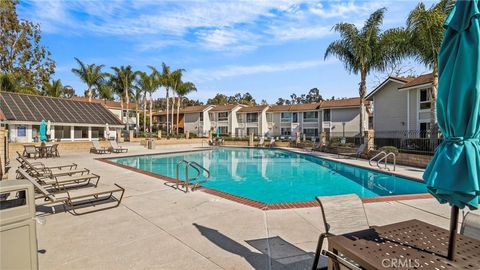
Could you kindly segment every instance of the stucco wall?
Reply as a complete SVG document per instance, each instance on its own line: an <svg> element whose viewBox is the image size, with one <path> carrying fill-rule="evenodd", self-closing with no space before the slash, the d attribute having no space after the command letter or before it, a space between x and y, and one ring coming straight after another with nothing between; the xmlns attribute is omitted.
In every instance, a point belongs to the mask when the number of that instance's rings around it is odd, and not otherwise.
<svg viewBox="0 0 480 270"><path fill-rule="evenodd" d="M358 107L353 107L351 108L339 108L331 109L331 133L338 133L343 132L343 123L345 123L345 133L359 133L360 129L359 125L360 123L360 111ZM364 117L364 121L368 122L368 118Z"/></svg>

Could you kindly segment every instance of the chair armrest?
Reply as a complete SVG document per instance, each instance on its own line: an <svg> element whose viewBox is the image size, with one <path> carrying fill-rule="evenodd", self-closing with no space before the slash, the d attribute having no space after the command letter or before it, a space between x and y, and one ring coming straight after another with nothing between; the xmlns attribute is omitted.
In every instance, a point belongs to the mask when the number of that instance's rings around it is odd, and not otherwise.
<svg viewBox="0 0 480 270"><path fill-rule="evenodd" d="M328 250L322 250L321 254L327 257L333 261L334 262L340 264L345 267L352 270L360 270L362 269L352 263Z"/></svg>

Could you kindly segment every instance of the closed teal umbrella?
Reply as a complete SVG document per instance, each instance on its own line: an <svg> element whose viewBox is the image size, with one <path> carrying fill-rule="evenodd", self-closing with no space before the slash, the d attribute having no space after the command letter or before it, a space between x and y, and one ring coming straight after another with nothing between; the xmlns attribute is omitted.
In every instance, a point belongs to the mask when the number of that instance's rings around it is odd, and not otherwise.
<svg viewBox="0 0 480 270"><path fill-rule="evenodd" d="M452 260L455 252L455 243L458 220L458 209L466 207L473 209L478 209L480 190L480 61L480 13L478 0L470 1L456 1L455 6L445 23L445 32L439 54L439 84L437 102L437 115L439 128L444 136L444 140L437 149L423 176L430 193L441 203L448 203L452 206L451 229L448 257Z"/></svg>
<svg viewBox="0 0 480 270"><path fill-rule="evenodd" d="M46 142L47 140L46 132L47 126L46 122L44 121L46 120L42 120L41 124L40 125L40 141L42 142Z"/></svg>
<svg viewBox="0 0 480 270"><path fill-rule="evenodd" d="M216 138L218 139L220 136L220 130L217 126L216 133Z"/></svg>

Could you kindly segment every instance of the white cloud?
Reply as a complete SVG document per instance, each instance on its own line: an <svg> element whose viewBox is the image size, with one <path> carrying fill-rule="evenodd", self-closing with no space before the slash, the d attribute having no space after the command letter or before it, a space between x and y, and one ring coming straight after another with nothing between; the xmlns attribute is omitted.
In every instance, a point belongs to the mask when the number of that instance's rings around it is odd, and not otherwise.
<svg viewBox="0 0 480 270"><path fill-rule="evenodd" d="M189 79L198 82L214 80L219 80L228 77L240 76L247 75L267 73L279 72L311 68L332 63L336 60L330 60L326 61L322 60L307 60L305 61L296 61L279 63L265 64L246 66L226 66L221 68L215 69L194 69L191 73L187 75Z"/></svg>
<svg viewBox="0 0 480 270"><path fill-rule="evenodd" d="M322 2L313 2L309 0L281 0L269 1L265 0L251 1L240 0L236 1L149 1L111 0L107 1L83 0L60 1L56 0L31 0L20 9L25 16L40 23L43 31L65 34L85 35L90 34L120 36L137 43L137 48L141 51L177 46L197 46L209 50L228 52L241 52L250 51L262 46L302 39L319 39L329 34L332 25L340 18L355 15L355 18L364 17L384 3L376 1Z"/></svg>

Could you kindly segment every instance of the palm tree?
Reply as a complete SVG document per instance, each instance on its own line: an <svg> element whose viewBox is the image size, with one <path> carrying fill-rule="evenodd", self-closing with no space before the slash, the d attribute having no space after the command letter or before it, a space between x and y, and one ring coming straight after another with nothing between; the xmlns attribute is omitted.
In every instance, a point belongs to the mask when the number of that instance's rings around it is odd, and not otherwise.
<svg viewBox="0 0 480 270"><path fill-rule="evenodd" d="M149 101L150 117L150 121L149 126L150 132L152 132L153 122L152 109L153 111L153 93L159 89L160 87L164 85L164 80L163 74L160 73L156 68L152 66L148 66L151 70L152 71L150 75L149 76L151 80L151 88L148 92L150 97ZM167 114L167 124L168 122L168 112ZM163 68L164 70L165 72L165 68ZM161 130L158 131L161 132Z"/></svg>
<svg viewBox="0 0 480 270"><path fill-rule="evenodd" d="M179 115L180 107L181 103L185 97L185 96L194 91L197 91L197 89L195 85L191 82L181 82L180 85L177 86L177 90L176 91L178 95L177 109L176 128L176 132L178 136L179 130Z"/></svg>
<svg viewBox="0 0 480 270"><path fill-rule="evenodd" d="M137 82L137 89L141 90L143 93L143 115L144 119L143 122L143 127L144 133L146 130L146 117L147 101L147 97L149 93L153 93L158 87L156 82L155 81L155 75L153 71L152 70L152 74L148 75L148 74L144 72L140 72L138 73ZM150 116L152 112L152 108L150 108L150 109ZM150 102L150 107L153 105ZM140 100L140 97L137 99ZM150 127L150 131L151 133L151 129Z"/></svg>
<svg viewBox="0 0 480 270"><path fill-rule="evenodd" d="M90 102L93 95L93 91L99 87L102 83L107 74L101 71L104 65L98 65L94 64L86 65L81 61L77 58L74 58L78 64L80 68L73 68L71 71L81 79L87 86L87 93Z"/></svg>
<svg viewBox="0 0 480 270"><path fill-rule="evenodd" d="M129 125L128 121L129 117L129 110L130 98L132 95L133 87L133 83L136 77L136 72L133 71L131 66L130 65L126 66L116 67L111 67L115 74L110 75L110 80L115 90L120 96L122 112L122 122L123 120L123 100L126 104L126 109L127 123L126 127L129 131Z"/></svg>
<svg viewBox="0 0 480 270"><path fill-rule="evenodd" d="M419 3L410 13L407 20L407 30L410 34L410 56L414 56L419 62L432 69L433 79L431 93L430 129L435 132L437 126L436 113L436 99L438 84L438 55L444 31L443 24L448 14L449 5L447 0L443 0L438 3L429 9L426 8L424 3Z"/></svg>
<svg viewBox="0 0 480 270"><path fill-rule="evenodd" d="M68 86L63 86L61 81L62 80L58 79L56 80L52 80L52 83L48 82L44 85L43 90L43 95L54 97L60 97L65 96L69 91L67 90L72 88L73 87L66 85Z"/></svg>
<svg viewBox="0 0 480 270"><path fill-rule="evenodd" d="M398 29L389 30L382 33L380 29L384 18L385 8L381 8L370 15L361 29L358 29L354 24L348 23L338 23L332 28L340 34L340 39L329 44L324 56L325 60L329 55L334 55L342 61L346 69L351 73L356 74L360 73L359 93L360 99L360 135L363 139L364 133L364 100L366 92L366 77L372 70L383 71L389 63L396 61L403 56L395 51L402 47L398 46L400 39L405 38Z"/></svg>
<svg viewBox="0 0 480 270"><path fill-rule="evenodd" d="M172 97L172 115L171 119L172 123L172 134L173 132L173 125L175 109L175 93L178 93L178 87L182 84L182 80L183 72L185 72L185 70L183 69L177 69L171 73L171 77ZM177 126L176 131L177 129L177 136L178 134L178 120L177 122Z"/></svg>
<svg viewBox="0 0 480 270"><path fill-rule="evenodd" d="M157 76L160 76L161 85L166 88L166 111L167 115L166 124L166 131L168 137L169 131L169 118L168 120L169 112L169 91L171 87L172 83L171 82L171 74L170 67L164 63L162 63L162 72L160 75L157 70Z"/></svg>

